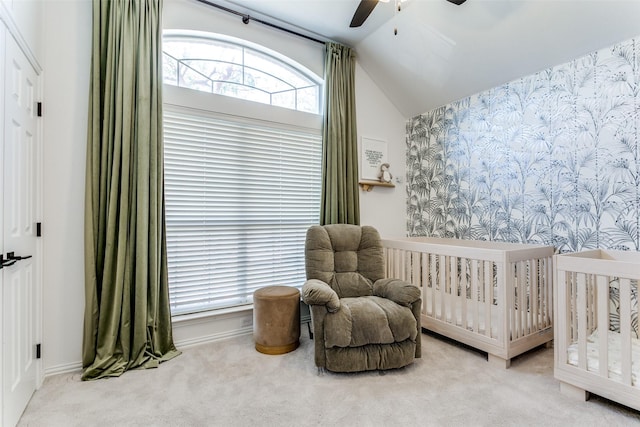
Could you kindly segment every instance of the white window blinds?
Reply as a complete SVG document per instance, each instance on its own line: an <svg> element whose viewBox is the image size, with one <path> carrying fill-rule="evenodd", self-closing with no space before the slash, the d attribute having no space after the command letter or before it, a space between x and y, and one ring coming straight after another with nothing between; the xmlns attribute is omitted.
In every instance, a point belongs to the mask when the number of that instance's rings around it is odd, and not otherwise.
<svg viewBox="0 0 640 427"><path fill-rule="evenodd" d="M173 315L182 314L250 303L255 289L270 285L300 286L305 282L304 243L307 227L318 223L321 186L321 135L319 130L294 127L282 124L235 117L165 104L164 118L165 188L170 300Z"/></svg>

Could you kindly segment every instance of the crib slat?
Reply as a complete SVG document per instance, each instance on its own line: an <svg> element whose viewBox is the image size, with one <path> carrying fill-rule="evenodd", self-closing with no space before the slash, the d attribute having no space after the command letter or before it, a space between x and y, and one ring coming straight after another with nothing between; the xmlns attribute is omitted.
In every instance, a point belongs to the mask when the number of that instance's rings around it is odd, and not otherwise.
<svg viewBox="0 0 640 427"><path fill-rule="evenodd" d="M467 310L467 301L468 303L467 294L467 290L470 285L467 278L467 264L468 260L465 258L460 258L460 281L461 303L461 308L462 324L465 329L468 327Z"/></svg>
<svg viewBox="0 0 640 427"><path fill-rule="evenodd" d="M519 283L517 263L510 266L512 270L510 273L513 277L515 284L512 289L514 294L514 302L513 309L515 321L514 330L512 331L513 339L519 338L520 334L521 323L519 307L521 306L521 293L519 289L520 283Z"/></svg>
<svg viewBox="0 0 640 427"><path fill-rule="evenodd" d="M571 332L570 339L570 343L577 342L578 334L577 317L577 305L576 301L577 295L576 291L577 287L577 274L574 272L567 273L570 277L569 287L570 285L569 296L570 301L569 303L572 308L572 315L570 319L571 324L570 327Z"/></svg>
<svg viewBox="0 0 640 427"><path fill-rule="evenodd" d="M511 333L512 337L511 340L517 338L519 332L517 332L519 323L518 314L516 307L518 304L515 274L516 274L515 270L513 265L509 264L504 268L509 268L509 275L508 280L512 281L506 288L507 292L510 297L509 305L507 307L511 314L510 316L511 320Z"/></svg>
<svg viewBox="0 0 640 427"><path fill-rule="evenodd" d="M430 268L431 266L431 281L430 279L431 287L431 297L432 311L432 315L434 319L438 319L436 308L437 282L438 283L436 264L437 262L437 256L434 254L430 254L429 256L431 259Z"/></svg>
<svg viewBox="0 0 640 427"><path fill-rule="evenodd" d="M497 278L497 309L498 319L504 319L501 321L497 321L498 325L498 341L506 344L507 341L512 341L509 332L514 325L510 325L513 321L512 311L513 301L513 293L507 291L507 287L513 289L513 280L511 277L507 277L506 271L507 267L504 261L495 263ZM491 276L494 277L493 268L495 266L489 263L491 270Z"/></svg>
<svg viewBox="0 0 640 427"><path fill-rule="evenodd" d="M389 264L388 253L390 249L386 247L383 247L383 251L384 269L384 273L385 277L390 277L388 273Z"/></svg>
<svg viewBox="0 0 640 427"><path fill-rule="evenodd" d="M527 330L527 303L526 299L527 295L527 287L525 269L526 271L526 266L525 262L521 261L517 263L518 279L518 284L517 288L519 299L518 309L520 321L520 327L518 331L518 337L526 336Z"/></svg>
<svg viewBox="0 0 640 427"><path fill-rule="evenodd" d="M527 335L529 326L528 321L528 291L527 268L527 262L525 261L518 262L520 266L519 270L520 292L521 290L520 299L521 297L520 315L522 320L521 323L521 337Z"/></svg>
<svg viewBox="0 0 640 427"><path fill-rule="evenodd" d="M554 274L550 271L551 267L551 263L549 257L542 260L543 265L540 269L545 272L541 277L540 289L541 295L540 300L541 308L540 306L541 316L541 328L546 328L549 324L548 315L546 314L550 311L553 311L552 304L552 293L547 291L547 285L551 276L548 274Z"/></svg>
<svg viewBox="0 0 640 427"><path fill-rule="evenodd" d="M439 287L439 294L441 309L440 315L443 322L447 322L446 311L446 257L443 255L439 255L438 269Z"/></svg>
<svg viewBox="0 0 640 427"><path fill-rule="evenodd" d="M440 282L440 288L439 290L441 302L441 320L446 323L446 300L446 255L439 255L439 259L438 270Z"/></svg>
<svg viewBox="0 0 640 427"><path fill-rule="evenodd" d="M632 376L631 337L631 288L630 279L624 278L620 278L620 327L621 349L621 365L622 383L630 386L632 383Z"/></svg>
<svg viewBox="0 0 640 427"><path fill-rule="evenodd" d="M549 310L554 311L549 306L552 302L552 297L547 291L547 284L548 278L554 276L548 276L551 263L550 263L549 259L546 258L541 260L542 264L541 269L544 273L540 276L540 302L541 328L545 328L548 324L547 313Z"/></svg>
<svg viewBox="0 0 640 427"><path fill-rule="evenodd" d="M506 307L508 311L511 324L509 331L511 336L511 341L517 337L517 329L519 320L517 317L517 312L515 308L518 304L517 293L516 272L513 264L507 264L504 268L508 270L506 291L509 298L508 303Z"/></svg>
<svg viewBox="0 0 640 427"><path fill-rule="evenodd" d="M546 303L545 312L545 327L551 326L553 321L553 314L554 312L553 307L554 303L553 298L553 286L552 288L553 280L550 279L553 277L553 269L552 258L548 257L545 261L547 272L545 276L545 299Z"/></svg>
<svg viewBox="0 0 640 427"><path fill-rule="evenodd" d="M450 282L450 290L451 296L450 301L451 319L451 323L458 326L458 307L460 306L459 302L458 289L457 260L458 258L452 255L449 259L449 265L448 274Z"/></svg>
<svg viewBox="0 0 640 427"><path fill-rule="evenodd" d="M532 279L533 273L532 268L532 264L530 260L523 261L525 268L526 268L524 272L525 286L525 293L526 327L525 335L528 335L534 331L532 325L533 321L532 316L533 312L532 303L533 305L532 296L533 287L532 284Z"/></svg>
<svg viewBox="0 0 640 427"><path fill-rule="evenodd" d="M383 247L383 251L384 271L384 277L390 277L389 273L388 275L389 262L388 255L389 249L385 247Z"/></svg>
<svg viewBox="0 0 640 427"><path fill-rule="evenodd" d="M608 278L599 274L596 279L597 293L597 307L596 311L598 335L598 348L599 354L598 358L599 362L599 375L608 379L608 340L609 318L609 312L608 308L609 304L609 289Z"/></svg>
<svg viewBox="0 0 640 427"><path fill-rule="evenodd" d="M421 278L422 300L422 314L428 314L428 306L427 295L429 283L428 278L429 269L428 254L426 253L421 253Z"/></svg>
<svg viewBox="0 0 640 427"><path fill-rule="evenodd" d="M455 302L453 299L453 279L451 272L453 262L453 258L448 255L446 263L445 277L447 281L447 297L446 301L447 319L449 319L449 323L456 324L455 311Z"/></svg>
<svg viewBox="0 0 640 427"><path fill-rule="evenodd" d="M471 296L471 313L472 325L474 332L478 331L479 316L478 315L478 297L477 297L479 277L478 273L479 271L478 260L474 259L471 262L471 284L470 288ZM487 327L485 324L485 329ZM482 264L482 261L479 263Z"/></svg>
<svg viewBox="0 0 640 427"><path fill-rule="evenodd" d="M582 273L577 273L577 293L576 297L577 311L577 324L578 328L577 332L578 348L578 367L583 370L587 370L587 341L586 336L587 332L586 309L586 274Z"/></svg>
<svg viewBox="0 0 640 427"><path fill-rule="evenodd" d="M567 350L568 344L571 338L570 331L570 325L568 321L572 315L573 306L569 304L569 281L569 273L562 270L558 270L556 280L557 281L555 290L556 297L553 303L559 305L556 309L560 314L556 320L555 325L555 332L554 353L556 366L564 366L568 361L568 354Z"/></svg>
<svg viewBox="0 0 640 427"><path fill-rule="evenodd" d="M531 334L532 330L532 306L531 293L532 289L531 282L531 277L533 273L531 270L531 264L529 260L523 262L525 270L523 274L524 280L524 291L525 307L524 305L526 320L525 335Z"/></svg>
<svg viewBox="0 0 640 427"><path fill-rule="evenodd" d="M588 274L585 278L585 298L586 318L585 316L586 324L586 329L588 335L591 330L591 318L592 296L592 284L594 275Z"/></svg>
<svg viewBox="0 0 640 427"><path fill-rule="evenodd" d="M597 294L596 290L597 282L597 275L589 275L588 290L588 298L589 296L588 305L588 314L587 318L588 322L588 326L587 327L589 332L595 330L597 321L596 312Z"/></svg>
<svg viewBox="0 0 640 427"><path fill-rule="evenodd" d="M423 267L420 263L420 259L421 257L419 252L411 252L411 265L409 266L411 271L411 283L421 288L422 288L422 284L420 274L420 269Z"/></svg>
<svg viewBox="0 0 640 427"><path fill-rule="evenodd" d="M531 310L530 324L532 328L531 332L540 330L539 323L539 310L538 306L539 298L538 280L539 274L539 265L537 259L531 259L530 262L531 269L530 270L530 296L532 304L531 305Z"/></svg>
<svg viewBox="0 0 640 427"><path fill-rule="evenodd" d="M400 267L401 271L401 275L404 281L412 282L412 274L411 276L412 268L412 262L413 252L406 250L402 250L404 258L402 264Z"/></svg>
<svg viewBox="0 0 640 427"><path fill-rule="evenodd" d="M480 276L484 278L483 282L485 291L485 297L483 301L485 317L484 322L485 335L491 337L492 337L492 327L493 329L491 311L493 306L494 294L494 287L493 283L492 266L491 262L481 262L480 269L481 267Z"/></svg>
<svg viewBox="0 0 640 427"><path fill-rule="evenodd" d="M395 254L398 249L393 248L389 250L388 255L388 269L387 277L393 277L393 276L395 269L395 260L396 256Z"/></svg>

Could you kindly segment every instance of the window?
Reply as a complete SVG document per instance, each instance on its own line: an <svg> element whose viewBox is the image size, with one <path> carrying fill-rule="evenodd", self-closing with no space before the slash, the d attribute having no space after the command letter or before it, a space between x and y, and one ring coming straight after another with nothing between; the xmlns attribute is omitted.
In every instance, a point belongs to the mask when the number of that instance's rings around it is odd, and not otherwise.
<svg viewBox="0 0 640 427"><path fill-rule="evenodd" d="M269 285L301 286L305 282L304 245L307 227L318 223L321 186L321 116L292 110L275 109L269 105L255 104L177 87L165 86L164 96L165 186L170 303L173 316L252 303L252 293L257 289Z"/></svg>
<svg viewBox="0 0 640 427"><path fill-rule="evenodd" d="M320 113L320 80L298 65L294 66L292 62L278 54L240 40L218 35L214 36L200 33L165 33L163 40L163 63L164 83L206 92L214 93L316 114Z"/></svg>

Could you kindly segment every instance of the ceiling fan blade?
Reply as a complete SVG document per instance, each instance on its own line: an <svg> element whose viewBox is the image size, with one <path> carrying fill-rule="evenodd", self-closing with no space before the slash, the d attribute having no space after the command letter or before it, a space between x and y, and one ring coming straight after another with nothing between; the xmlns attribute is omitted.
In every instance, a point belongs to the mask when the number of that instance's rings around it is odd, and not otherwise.
<svg viewBox="0 0 640 427"><path fill-rule="evenodd" d="M467 0L446 0L449 1L451 3L458 5L464 4L463 3Z"/></svg>
<svg viewBox="0 0 640 427"><path fill-rule="evenodd" d="M365 21L378 3L378 0L361 0L355 12L350 25L351 28L360 27Z"/></svg>

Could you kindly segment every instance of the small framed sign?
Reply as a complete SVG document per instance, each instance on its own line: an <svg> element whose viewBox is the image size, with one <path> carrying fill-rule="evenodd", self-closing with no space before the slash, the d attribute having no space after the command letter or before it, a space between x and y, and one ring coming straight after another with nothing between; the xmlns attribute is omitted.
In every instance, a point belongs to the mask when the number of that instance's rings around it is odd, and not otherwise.
<svg viewBox="0 0 640 427"><path fill-rule="evenodd" d="M366 180L378 180L378 175L380 172L380 165L387 162L387 144L385 141L377 140L365 137L361 137L361 179Z"/></svg>

